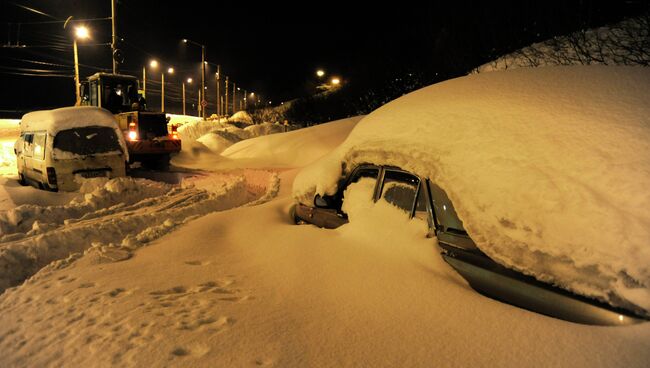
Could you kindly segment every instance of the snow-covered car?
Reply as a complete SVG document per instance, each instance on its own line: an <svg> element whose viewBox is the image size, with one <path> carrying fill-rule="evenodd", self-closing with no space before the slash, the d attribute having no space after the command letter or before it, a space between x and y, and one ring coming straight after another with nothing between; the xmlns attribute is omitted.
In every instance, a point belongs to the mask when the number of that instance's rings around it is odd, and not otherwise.
<svg viewBox="0 0 650 368"><path fill-rule="evenodd" d="M650 108L646 101L650 88L650 71L644 68L614 67L551 67L473 75L430 86L393 101L365 117L338 149L298 174L294 183L294 221L333 229L368 213L375 212L373 226L403 226L389 211L400 210L410 221L426 223L427 235L436 238L443 258L477 291L498 300L561 319L588 324L617 325L644 322L650 318L650 195L647 190L650 185ZM369 203L359 206L359 197Z"/></svg>
<svg viewBox="0 0 650 368"><path fill-rule="evenodd" d="M78 189L83 178L106 177L111 178L125 176L128 153L124 139L115 119L109 111L95 107L67 107L58 109L30 112L22 117L20 125L20 137L14 145L14 151L17 157L17 166L20 184L31 182L45 189L71 191Z"/></svg>

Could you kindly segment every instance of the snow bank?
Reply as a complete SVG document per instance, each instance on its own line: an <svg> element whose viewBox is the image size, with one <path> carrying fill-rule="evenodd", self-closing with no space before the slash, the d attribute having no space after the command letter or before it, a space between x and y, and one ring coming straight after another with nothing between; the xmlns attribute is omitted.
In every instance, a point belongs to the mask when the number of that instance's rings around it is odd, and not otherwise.
<svg viewBox="0 0 650 368"><path fill-rule="evenodd" d="M226 124L222 122L207 120L198 120L196 121L190 122L183 125L178 128L178 133L184 145L195 141L202 136L216 129L224 128Z"/></svg>
<svg viewBox="0 0 650 368"><path fill-rule="evenodd" d="M650 107L646 98L650 93L650 69L629 67L580 67L576 66L518 70L474 75L445 82L419 90L385 105L362 120L338 149L301 172L294 181L294 197L310 205L315 193L334 194L344 163L348 169L361 162L394 165L429 178L447 192L468 232L479 248L500 263L581 294L602 299L614 305L650 309L650 191Z"/></svg>
<svg viewBox="0 0 650 368"><path fill-rule="evenodd" d="M249 126L243 129L248 132L249 132L252 137L256 137L266 135L285 132L285 126L280 124L268 123L263 123L261 124Z"/></svg>
<svg viewBox="0 0 650 368"><path fill-rule="evenodd" d="M229 122L235 122L250 125L254 124L252 117L245 111L238 111L230 117L228 119Z"/></svg>
<svg viewBox="0 0 650 368"><path fill-rule="evenodd" d="M206 146L210 151L216 154L220 153L233 144L240 141L241 139L239 136L233 133L229 133L226 129L222 131L218 130L203 135L196 140Z"/></svg>

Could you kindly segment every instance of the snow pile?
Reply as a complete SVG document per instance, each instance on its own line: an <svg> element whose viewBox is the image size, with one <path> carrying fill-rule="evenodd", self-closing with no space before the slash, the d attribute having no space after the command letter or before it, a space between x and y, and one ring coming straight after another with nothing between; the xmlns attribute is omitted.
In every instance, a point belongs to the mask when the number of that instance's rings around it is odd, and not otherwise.
<svg viewBox="0 0 650 368"><path fill-rule="evenodd" d="M105 178L86 179L82 184L79 197L74 199L68 205L56 206L22 205L10 210L0 212L0 242L5 242L9 240L14 240L18 237L32 236L41 233L43 229L48 229L81 220L136 203L145 199L163 195L171 190L171 185L139 179L123 177L109 180ZM106 210L96 212L102 209Z"/></svg>
<svg viewBox="0 0 650 368"><path fill-rule="evenodd" d="M216 154L220 153L233 144L242 140L239 135L232 133L228 132L228 129L218 130L212 131L198 138L197 141L201 143L207 147L210 151Z"/></svg>
<svg viewBox="0 0 650 368"><path fill-rule="evenodd" d="M252 137L255 137L272 134L286 132L286 127L280 124L270 123L261 123L263 124L254 125L244 128L245 131L249 132Z"/></svg>
<svg viewBox="0 0 650 368"><path fill-rule="evenodd" d="M198 120L183 125L178 128L178 133L184 145L195 141L202 136L214 130L223 128L227 126L225 123L216 121L206 120Z"/></svg>
<svg viewBox="0 0 650 368"><path fill-rule="evenodd" d="M474 72L484 72L522 67L534 67L552 65L585 65L594 64L617 65L639 65L646 66L650 65L650 15L646 15L629 19L613 25L592 29L578 31L566 36L559 36L543 42L533 44L477 68Z"/></svg>
<svg viewBox="0 0 650 368"><path fill-rule="evenodd" d="M229 147L222 152L221 156L234 160L255 160L256 164L264 163L270 167L302 167L313 162L328 153L342 141L363 116L358 116L285 133L258 137L242 141ZM250 128L268 125L262 124L250 127ZM267 124L271 126L279 126L274 124Z"/></svg>
<svg viewBox="0 0 650 368"><path fill-rule="evenodd" d="M248 125L250 125L254 124L252 117L245 111L238 111L230 117L228 119L229 122L233 122L240 123Z"/></svg>
<svg viewBox="0 0 650 368"><path fill-rule="evenodd" d="M202 120L202 118L201 117L185 115L169 114L169 113L165 115L169 119L168 122L170 124L184 125L189 123L196 122Z"/></svg>
<svg viewBox="0 0 650 368"><path fill-rule="evenodd" d="M650 91L650 69L631 67L584 67L576 66L517 70L468 76L421 89L384 106L362 120L339 149L301 172L294 181L294 197L310 205L315 193L334 194L344 163L347 169L364 162L397 166L429 178L447 192L468 232L479 248L500 263L581 294L602 299L616 305L650 310L650 195L650 105L646 102Z"/></svg>

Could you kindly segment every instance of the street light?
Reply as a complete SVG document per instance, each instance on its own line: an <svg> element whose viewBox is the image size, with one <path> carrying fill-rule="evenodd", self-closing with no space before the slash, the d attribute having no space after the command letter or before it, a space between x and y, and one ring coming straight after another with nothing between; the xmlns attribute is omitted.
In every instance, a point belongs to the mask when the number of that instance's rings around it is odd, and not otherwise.
<svg viewBox="0 0 650 368"><path fill-rule="evenodd" d="M332 78L331 83L333 84L331 85L338 86L340 83L340 79L338 78Z"/></svg>
<svg viewBox="0 0 650 368"><path fill-rule="evenodd" d="M80 88L78 54L77 39L85 39L89 38L89 30L84 26L80 26L75 28L75 35L73 39L74 62L75 70L75 84L76 100L75 105L78 106L81 104Z"/></svg>
<svg viewBox="0 0 650 368"><path fill-rule="evenodd" d="M205 89L205 67L207 63L205 60L205 49L206 49L205 45L196 42L188 39L183 39L182 41L187 44L188 43L201 47L202 51L202 56L201 67L202 65L201 90L202 95L201 98L201 106L202 116L204 120L206 116L205 106L207 106L207 102L204 97Z"/></svg>
<svg viewBox="0 0 650 368"><path fill-rule="evenodd" d="M164 71L161 71L161 112L165 112L165 75ZM152 60L149 65L153 68L151 69L156 69L159 65L159 64L156 60ZM174 72L174 68L172 67L168 67L167 72L168 74L172 75Z"/></svg>
<svg viewBox="0 0 650 368"><path fill-rule="evenodd" d="M320 69L316 71L316 74L317 76L322 78L325 74L326 73L322 70Z"/></svg>
<svg viewBox="0 0 650 368"><path fill-rule="evenodd" d="M146 100L146 66L143 66L142 72L143 74L143 79L142 77L143 83L143 96ZM152 69L156 69L158 66L158 61L154 59L149 62L149 65Z"/></svg>

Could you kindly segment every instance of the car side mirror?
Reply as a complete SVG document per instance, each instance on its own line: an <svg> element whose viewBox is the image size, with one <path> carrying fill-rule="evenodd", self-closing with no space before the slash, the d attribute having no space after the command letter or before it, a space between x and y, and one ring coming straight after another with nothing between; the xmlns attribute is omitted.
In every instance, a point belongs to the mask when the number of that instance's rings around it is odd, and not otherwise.
<svg viewBox="0 0 650 368"><path fill-rule="evenodd" d="M319 194L317 194L314 199L314 203L315 207L320 208L331 208L332 206L330 202L331 202L330 197L323 197Z"/></svg>

